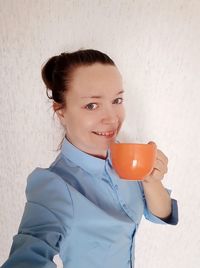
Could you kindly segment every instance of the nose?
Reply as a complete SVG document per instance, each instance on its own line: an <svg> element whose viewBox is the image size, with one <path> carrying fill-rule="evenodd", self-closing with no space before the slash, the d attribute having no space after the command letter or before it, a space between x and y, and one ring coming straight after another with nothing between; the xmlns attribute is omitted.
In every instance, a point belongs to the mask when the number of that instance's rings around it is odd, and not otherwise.
<svg viewBox="0 0 200 268"><path fill-rule="evenodd" d="M116 125L118 122L118 117L116 113L117 112L110 108L107 108L104 112L103 114L102 121L105 124L112 125L116 126Z"/></svg>

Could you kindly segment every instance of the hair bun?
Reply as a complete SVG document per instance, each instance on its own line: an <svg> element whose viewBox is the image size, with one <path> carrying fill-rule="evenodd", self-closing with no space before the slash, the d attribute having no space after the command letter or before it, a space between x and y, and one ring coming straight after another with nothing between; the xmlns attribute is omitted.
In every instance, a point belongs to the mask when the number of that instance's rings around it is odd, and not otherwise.
<svg viewBox="0 0 200 268"><path fill-rule="evenodd" d="M54 56L48 60L42 69L42 78L45 84L47 89L49 89L53 91L54 85L54 71L56 66L57 60L59 56Z"/></svg>

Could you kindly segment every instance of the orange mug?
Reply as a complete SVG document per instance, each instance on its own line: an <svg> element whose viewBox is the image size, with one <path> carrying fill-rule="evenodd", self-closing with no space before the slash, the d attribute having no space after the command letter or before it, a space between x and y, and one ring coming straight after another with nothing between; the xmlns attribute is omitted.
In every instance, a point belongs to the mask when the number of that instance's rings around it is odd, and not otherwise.
<svg viewBox="0 0 200 268"><path fill-rule="evenodd" d="M145 176L147 176L152 172L156 158L156 154L157 150L156 145L155 143L144 144L128 143L112 143L110 146L110 150L112 163L115 170L122 179L133 180L143 180Z"/></svg>

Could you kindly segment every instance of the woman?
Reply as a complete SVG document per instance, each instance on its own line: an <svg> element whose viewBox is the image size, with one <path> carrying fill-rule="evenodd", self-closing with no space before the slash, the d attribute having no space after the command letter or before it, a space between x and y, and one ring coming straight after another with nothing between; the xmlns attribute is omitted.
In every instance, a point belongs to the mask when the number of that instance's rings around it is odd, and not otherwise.
<svg viewBox="0 0 200 268"><path fill-rule="evenodd" d="M52 92L49 98L53 99L53 108L65 130L65 136L61 147L61 151L49 168L36 168L29 176L26 191L27 201L18 233L13 239L13 243L8 260L2 267L29 268L56 267L53 261L55 255L60 254L64 267L69 268L89 267L96 268L126 268L134 266L135 235L143 214L148 220L157 223L177 224L177 206L176 201L171 199L161 182L167 170L167 158L161 151L157 149L157 159L152 173L141 182L121 180L112 167L109 148L110 143L115 141L124 120L125 115L123 103L123 92L122 78L118 69L110 58L105 54L96 50L80 50L72 53L63 53L48 60L42 70L42 77L48 91Z"/></svg>

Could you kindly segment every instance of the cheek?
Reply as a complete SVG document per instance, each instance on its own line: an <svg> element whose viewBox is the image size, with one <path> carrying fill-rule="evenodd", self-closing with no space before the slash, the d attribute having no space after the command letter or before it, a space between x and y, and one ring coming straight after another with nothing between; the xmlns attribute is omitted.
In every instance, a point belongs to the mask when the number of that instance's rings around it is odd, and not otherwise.
<svg viewBox="0 0 200 268"><path fill-rule="evenodd" d="M77 129L81 128L82 123L81 116L82 115L79 115L75 112L68 111L68 112L65 118L65 124L68 131L72 132L77 131Z"/></svg>
<svg viewBox="0 0 200 268"><path fill-rule="evenodd" d="M77 121L76 125L81 129L83 129L90 131L94 131L97 123L98 121L96 117L91 115L90 116L86 115L84 115L84 113L80 115L78 119L77 117Z"/></svg>
<svg viewBox="0 0 200 268"><path fill-rule="evenodd" d="M122 106L119 113L119 116L121 123L124 121L126 114L124 106Z"/></svg>

